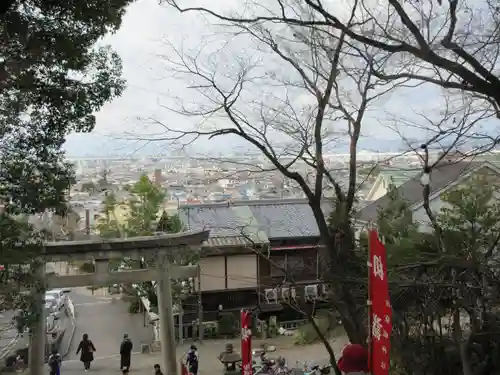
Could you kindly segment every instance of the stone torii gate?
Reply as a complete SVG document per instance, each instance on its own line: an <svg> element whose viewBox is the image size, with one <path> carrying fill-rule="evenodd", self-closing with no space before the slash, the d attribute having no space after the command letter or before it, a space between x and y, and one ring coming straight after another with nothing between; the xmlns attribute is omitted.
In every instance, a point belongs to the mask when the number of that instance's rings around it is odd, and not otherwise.
<svg viewBox="0 0 500 375"><path fill-rule="evenodd" d="M209 231L193 231L189 232L123 239L50 242L45 243L42 264L39 273L48 288L65 288L81 286L105 286L124 283L129 284L157 280L157 288L161 347L164 372L170 375L178 375L177 365L171 283L171 279L185 279L199 276L199 266L180 266L172 264L168 261L168 255L173 251L180 251L188 247L199 247L208 239ZM39 317L38 323L31 337L29 361L30 375L41 375L45 373L43 368L45 352L45 317L43 313ZM69 275L45 275L45 262L59 262L73 260L95 261L95 272L91 274ZM114 272L109 270L109 260L114 259L122 259L127 257L137 259L155 260L156 266L152 268ZM37 301L43 306L43 295L37 295Z"/></svg>

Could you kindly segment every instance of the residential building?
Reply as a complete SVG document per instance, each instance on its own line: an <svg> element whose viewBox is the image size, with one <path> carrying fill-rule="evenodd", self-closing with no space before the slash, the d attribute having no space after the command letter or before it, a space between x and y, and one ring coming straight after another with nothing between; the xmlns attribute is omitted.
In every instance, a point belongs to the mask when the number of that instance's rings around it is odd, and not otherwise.
<svg viewBox="0 0 500 375"><path fill-rule="evenodd" d="M390 186L399 187L410 179L414 177L421 172L421 168L417 169L413 168L404 169L395 167L381 167L381 169L373 184L368 192L365 197L365 201L375 201L382 197L386 195L390 187Z"/></svg>
<svg viewBox="0 0 500 375"><path fill-rule="evenodd" d="M432 169L430 176L430 209L437 215L445 204L441 199L442 194L467 183L472 177L480 175L486 175L491 177L495 181L500 181L500 169L496 166L488 162L470 161L462 161L453 163L445 162ZM428 216L423 206L424 202L423 189L422 185L420 181L421 174L417 174L397 188L400 197L406 201L412 211L414 221L420 223L422 230L430 230L431 226ZM387 207L390 199L386 194L361 209L357 214L358 225L362 226L376 221L378 216L379 211Z"/></svg>
<svg viewBox="0 0 500 375"><path fill-rule="evenodd" d="M321 248L319 231L311 209L307 201L303 199L285 199L283 200L247 200L205 204L187 205L180 206L180 218L189 230L210 230L210 238L203 249L200 261L201 275L200 283L203 308L208 319L220 309L227 310L235 310L259 307L260 311L282 311L286 301L292 299L304 304L320 297L321 289L318 271L318 260ZM324 214L330 213L330 202L324 202Z"/></svg>

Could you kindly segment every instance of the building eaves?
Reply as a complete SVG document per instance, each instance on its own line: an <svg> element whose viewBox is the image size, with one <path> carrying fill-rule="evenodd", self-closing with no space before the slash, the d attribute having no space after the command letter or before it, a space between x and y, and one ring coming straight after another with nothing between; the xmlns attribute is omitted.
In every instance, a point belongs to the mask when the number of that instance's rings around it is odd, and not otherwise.
<svg viewBox="0 0 500 375"><path fill-rule="evenodd" d="M202 247L213 248L241 247L246 247L251 248L257 245L261 245L264 243L257 243L251 240L245 236L223 236L221 237L209 237L207 241L204 242Z"/></svg>
<svg viewBox="0 0 500 375"><path fill-rule="evenodd" d="M215 202L196 204L181 204L180 209L200 208L215 208L219 207L242 206L267 206L288 204L292 205L297 204L308 204L308 200L304 198L283 199L270 199L248 200L230 200L222 202Z"/></svg>

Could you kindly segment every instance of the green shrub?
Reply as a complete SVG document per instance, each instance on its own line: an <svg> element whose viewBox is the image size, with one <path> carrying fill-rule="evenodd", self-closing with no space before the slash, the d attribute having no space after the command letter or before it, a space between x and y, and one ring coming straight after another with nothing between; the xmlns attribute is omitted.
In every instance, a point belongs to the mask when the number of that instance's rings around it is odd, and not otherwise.
<svg viewBox="0 0 500 375"><path fill-rule="evenodd" d="M299 328L296 332L294 340L294 345L307 345L311 344L315 342L319 339L318 335L316 331L311 323L307 323ZM327 335L328 331L332 327L330 318L329 314L321 314L314 319L320 331L323 335Z"/></svg>
<svg viewBox="0 0 500 375"><path fill-rule="evenodd" d="M267 336L268 338L272 338L278 336L278 330L279 330L278 326L270 321L268 325L266 327L267 332Z"/></svg>
<svg viewBox="0 0 500 375"><path fill-rule="evenodd" d="M94 263L90 261L82 264L81 265L79 268L79 270L83 273L91 273L95 272L95 265L93 264Z"/></svg>
<svg viewBox="0 0 500 375"><path fill-rule="evenodd" d="M218 324L216 321L209 321L207 322L203 322L204 336L206 338L217 338L219 329Z"/></svg>
<svg viewBox="0 0 500 375"><path fill-rule="evenodd" d="M236 318L234 314L229 312L221 312L220 314L219 325L219 335L227 337L234 337L237 331L237 322Z"/></svg>

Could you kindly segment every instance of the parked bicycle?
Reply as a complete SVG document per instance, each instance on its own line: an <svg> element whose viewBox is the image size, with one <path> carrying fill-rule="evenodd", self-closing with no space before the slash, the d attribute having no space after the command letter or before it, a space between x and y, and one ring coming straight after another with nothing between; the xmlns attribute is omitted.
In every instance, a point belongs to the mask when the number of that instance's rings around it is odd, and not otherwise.
<svg viewBox="0 0 500 375"><path fill-rule="evenodd" d="M261 374L274 375L291 375L291 370L287 367L285 358L279 357L276 361L270 360L261 367L256 369L255 375Z"/></svg>
<svg viewBox="0 0 500 375"><path fill-rule="evenodd" d="M23 358L19 355L12 355L8 357L7 356L5 370L7 372L13 372L15 373L20 372L24 372L27 366Z"/></svg>
<svg viewBox="0 0 500 375"><path fill-rule="evenodd" d="M310 372L304 375L327 375L331 373L331 367L333 367L329 364L327 365L319 366L321 365L316 365L311 368L311 372Z"/></svg>
<svg viewBox="0 0 500 375"><path fill-rule="evenodd" d="M270 373L272 368L275 364L275 360L268 358L267 354L271 352L275 352L275 346L270 346L268 347L263 347L252 350L252 362L253 374L257 375L260 374L266 374Z"/></svg>
<svg viewBox="0 0 500 375"><path fill-rule="evenodd" d="M305 360L307 361L296 361L296 369L302 371L303 375L326 375L330 374L331 370L331 365L329 364L321 366L319 365L314 365L313 366L312 361Z"/></svg>
<svg viewBox="0 0 500 375"><path fill-rule="evenodd" d="M311 372L312 372L313 362L308 360L302 361L297 360L296 363L295 368L300 369L305 373L303 374L307 374Z"/></svg>

